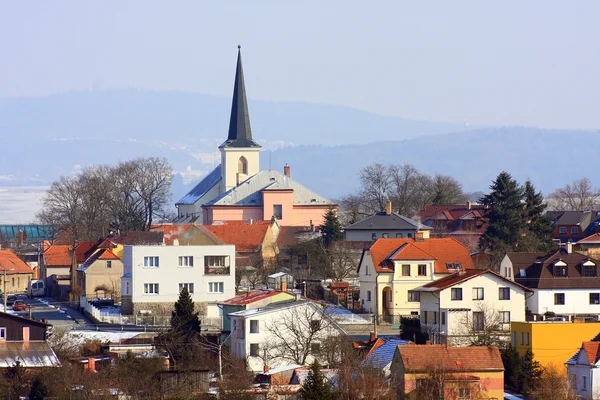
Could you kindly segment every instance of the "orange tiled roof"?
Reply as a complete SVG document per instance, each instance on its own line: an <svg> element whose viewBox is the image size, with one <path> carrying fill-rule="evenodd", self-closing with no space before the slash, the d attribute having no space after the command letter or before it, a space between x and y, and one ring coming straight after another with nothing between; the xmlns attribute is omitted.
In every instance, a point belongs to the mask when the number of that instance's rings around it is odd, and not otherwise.
<svg viewBox="0 0 600 400"><path fill-rule="evenodd" d="M445 345L418 345L410 344L408 345L399 345L397 349L401 356L405 371L411 373L430 370L433 366L443 368L446 372L451 373L486 371L494 370L503 372L504 368L498 348L493 346L449 347Z"/></svg>
<svg viewBox="0 0 600 400"><path fill-rule="evenodd" d="M578 241L577 244L596 244L600 243L600 233L595 233L591 235Z"/></svg>
<svg viewBox="0 0 600 400"><path fill-rule="evenodd" d="M43 253L45 265L50 266L67 266L72 264L72 258L70 250L71 245L57 245L55 244L51 246Z"/></svg>
<svg viewBox="0 0 600 400"><path fill-rule="evenodd" d="M435 261L434 265L436 273L449 273L446 264L450 263L454 264L459 263L463 269L473 269L474 267L467 247L453 238L432 238L421 241L407 239L379 239L369 248L374 265L377 272L393 272L393 267L387 262L392 256L394 261L409 260L431 260L432 256ZM405 245L404 249L409 249L406 253L407 258L402 258L403 248Z"/></svg>
<svg viewBox="0 0 600 400"><path fill-rule="evenodd" d="M227 244L232 244L236 246L236 251L241 252L257 252L260 248L271 222L262 220L255 221L250 224L246 221L219 221L218 224L210 225L206 225L205 227Z"/></svg>
<svg viewBox="0 0 600 400"><path fill-rule="evenodd" d="M596 364L600 354L600 342L595 342L589 341L591 342L584 342L583 345L584 348L588 359L589 364L592 365Z"/></svg>
<svg viewBox="0 0 600 400"><path fill-rule="evenodd" d="M107 249L103 249L99 250L99 254L100 253L97 258L97 259L102 260L119 260L120 258L114 254L111 250Z"/></svg>
<svg viewBox="0 0 600 400"><path fill-rule="evenodd" d="M13 252L7 249L8 250L0 250L0 271L7 270L6 274L23 273L33 273L32 269Z"/></svg>
<svg viewBox="0 0 600 400"><path fill-rule="evenodd" d="M163 231L164 239L165 244L169 245L172 244L175 239L179 237L179 235L188 229L192 225L186 224L166 224L160 225L152 226L151 231Z"/></svg>

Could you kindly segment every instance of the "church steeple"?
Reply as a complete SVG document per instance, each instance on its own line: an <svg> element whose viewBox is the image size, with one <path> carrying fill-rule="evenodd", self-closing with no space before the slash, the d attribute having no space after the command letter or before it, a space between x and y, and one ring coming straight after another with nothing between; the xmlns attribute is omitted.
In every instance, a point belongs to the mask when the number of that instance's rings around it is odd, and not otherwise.
<svg viewBox="0 0 600 400"><path fill-rule="evenodd" d="M228 147L238 147L247 148L249 147L260 148L261 146L255 142L252 137L246 94L244 80L241 56L241 46L238 46L238 53L232 104L228 136L227 140L219 148Z"/></svg>

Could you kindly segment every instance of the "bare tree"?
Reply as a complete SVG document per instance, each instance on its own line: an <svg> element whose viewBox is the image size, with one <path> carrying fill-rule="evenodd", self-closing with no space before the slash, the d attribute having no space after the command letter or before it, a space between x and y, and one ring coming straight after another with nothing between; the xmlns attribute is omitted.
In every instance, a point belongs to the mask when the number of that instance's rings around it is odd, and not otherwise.
<svg viewBox="0 0 600 400"><path fill-rule="evenodd" d="M533 400L575 400L577 397L574 392L572 383L565 372L563 366L562 368L554 364L550 364L542 368L542 375L538 380L537 389L529 396Z"/></svg>
<svg viewBox="0 0 600 400"><path fill-rule="evenodd" d="M453 336L455 336L454 340L460 344L465 344L471 346L493 346L502 347L506 344L510 334L509 330L504 328L509 326L504 323L502 318L502 314L491 306L485 304L481 304L471 313L467 312L459 320L459 325Z"/></svg>
<svg viewBox="0 0 600 400"><path fill-rule="evenodd" d="M145 206L146 216L145 226L148 231L152 224L154 217L162 218L165 213L165 206L169 203L170 197L172 170L167 158L161 158L151 157L149 158L139 158L130 162L136 166L137 176L137 193L143 201Z"/></svg>
<svg viewBox="0 0 600 400"><path fill-rule="evenodd" d="M266 362L273 360L304 365L311 361L308 357L320 357L321 345L326 339L340 334L341 330L333 320L322 310L320 306L312 302L298 302L298 304L282 312L281 317L266 324L267 340L261 345L263 358L267 358Z"/></svg>
<svg viewBox="0 0 600 400"><path fill-rule="evenodd" d="M600 206L600 190L593 187L591 181L587 178L581 178L561 188L557 189L549 195L548 200L549 208L555 210L562 210L577 211L592 210Z"/></svg>
<svg viewBox="0 0 600 400"><path fill-rule="evenodd" d="M323 278L327 279L331 279L336 282L340 282L347 278L356 276L356 273L358 265L358 259L353 248L349 242L341 240L333 242L327 247L322 243L320 243L320 266L321 264Z"/></svg>
<svg viewBox="0 0 600 400"><path fill-rule="evenodd" d="M78 177L61 177L58 181L53 183L47 192L43 200L43 205L42 209L38 215L38 219L44 224L50 225L69 233L72 244L79 238L81 229L80 220L82 209L82 193L78 183Z"/></svg>
<svg viewBox="0 0 600 400"><path fill-rule="evenodd" d="M447 363L441 360L429 364L426 369L425 373L421 378L417 379L415 391L418 399L429 400L453 400L465 398L474 399L487 399L487 387L488 383L485 380L481 382L473 382L472 377L459 367L453 368L448 368Z"/></svg>
<svg viewBox="0 0 600 400"><path fill-rule="evenodd" d="M363 200L363 206L369 214L372 214L384 210L387 201L392 190L392 183L390 178L388 169L382 164L377 163L363 168L360 173L360 179L362 187L361 196Z"/></svg>

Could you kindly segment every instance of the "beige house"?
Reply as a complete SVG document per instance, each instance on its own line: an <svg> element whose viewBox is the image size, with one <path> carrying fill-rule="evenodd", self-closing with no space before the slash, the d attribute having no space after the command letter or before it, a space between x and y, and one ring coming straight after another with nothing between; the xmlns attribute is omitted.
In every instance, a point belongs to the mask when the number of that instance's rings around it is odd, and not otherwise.
<svg viewBox="0 0 600 400"><path fill-rule="evenodd" d="M8 293L12 293L25 292L29 281L33 278L33 270L12 251L10 250L0 250L0 290L4 290Z"/></svg>
<svg viewBox="0 0 600 400"><path fill-rule="evenodd" d="M100 248L95 252L76 270L77 274L78 285L83 291L83 295L88 300L95 298L113 297L117 300L120 296L121 278L123 274L123 262L110 248Z"/></svg>
<svg viewBox="0 0 600 400"><path fill-rule="evenodd" d="M420 310L419 295L414 289L459 270L474 267L468 249L462 244L453 238L429 238L429 231L416 232L414 239L379 239L363 252L358 269L360 288L360 296L363 309L391 319L404 315L418 315Z"/></svg>

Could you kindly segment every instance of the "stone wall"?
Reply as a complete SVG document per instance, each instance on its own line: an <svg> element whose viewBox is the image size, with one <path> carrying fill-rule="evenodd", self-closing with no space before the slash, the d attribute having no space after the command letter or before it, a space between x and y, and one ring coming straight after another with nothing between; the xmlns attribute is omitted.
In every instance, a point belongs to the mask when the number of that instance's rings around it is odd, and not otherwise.
<svg viewBox="0 0 600 400"><path fill-rule="evenodd" d="M135 315L139 314L141 310L150 311L151 315L160 316L171 316L174 308L174 303L170 302L158 303L153 302L151 303L132 303L131 298L127 296L123 296L122 301L122 311L123 315ZM199 313L200 316L205 316L207 309L207 302L195 302L195 311Z"/></svg>

